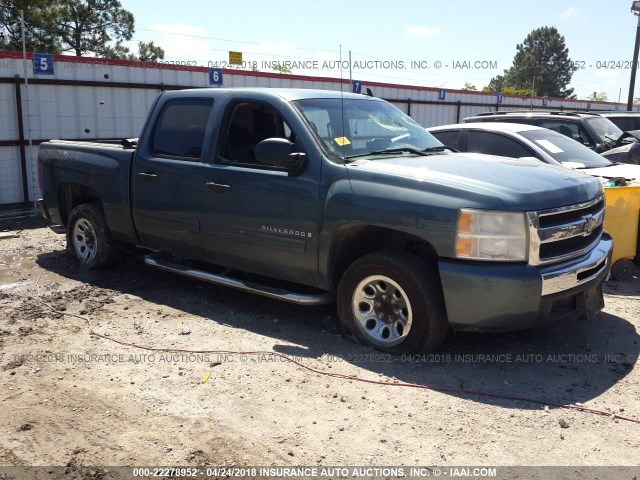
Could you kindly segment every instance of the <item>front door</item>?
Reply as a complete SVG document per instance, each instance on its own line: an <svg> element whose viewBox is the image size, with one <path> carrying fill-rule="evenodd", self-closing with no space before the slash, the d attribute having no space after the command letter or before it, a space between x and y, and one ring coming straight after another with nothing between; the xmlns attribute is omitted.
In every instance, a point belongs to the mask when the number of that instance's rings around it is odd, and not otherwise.
<svg viewBox="0 0 640 480"><path fill-rule="evenodd" d="M216 237L213 255L222 255L225 265L265 275L304 284L315 284L317 274L318 250L320 157L309 156L306 168L294 177L287 171L261 166L255 160L255 146L262 140L269 138L286 138L292 141L297 149L308 154L314 150L304 148L277 108L262 102L240 101L229 105L212 168L208 173L211 192L208 203L208 221L203 232L207 236Z"/></svg>

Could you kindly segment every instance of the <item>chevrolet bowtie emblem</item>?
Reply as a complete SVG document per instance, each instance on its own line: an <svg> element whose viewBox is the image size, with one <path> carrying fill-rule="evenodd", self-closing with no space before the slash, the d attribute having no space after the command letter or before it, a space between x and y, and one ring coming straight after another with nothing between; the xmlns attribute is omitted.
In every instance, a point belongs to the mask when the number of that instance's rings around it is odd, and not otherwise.
<svg viewBox="0 0 640 480"><path fill-rule="evenodd" d="M598 224L597 217L593 215L590 214L588 215L583 216L584 222L585 222L583 226L583 233L586 235L592 234L593 229L594 231Z"/></svg>

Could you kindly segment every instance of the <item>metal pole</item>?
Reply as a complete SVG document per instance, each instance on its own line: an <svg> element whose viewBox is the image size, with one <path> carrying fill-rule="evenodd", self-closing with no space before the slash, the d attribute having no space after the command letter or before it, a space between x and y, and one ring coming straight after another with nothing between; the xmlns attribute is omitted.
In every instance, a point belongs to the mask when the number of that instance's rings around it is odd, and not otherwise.
<svg viewBox="0 0 640 480"><path fill-rule="evenodd" d="M627 111L632 111L633 105L634 95L636 76L636 71L638 67L638 59L640 43L640 15L636 14L638 17L638 22L636 32L635 44L634 48L633 61L631 73L628 102L627 103Z"/></svg>
<svg viewBox="0 0 640 480"><path fill-rule="evenodd" d="M21 31L23 58L23 72L25 84L25 103L26 107L25 111L26 114L24 118L25 122L28 145L28 158L31 159L32 149L32 140L31 136L29 112L28 78L27 65L26 43L24 17L24 11L20 10ZM36 207L36 200L34 194L33 206ZM27 195L24 199L25 204L29 200Z"/></svg>
<svg viewBox="0 0 640 480"><path fill-rule="evenodd" d="M535 75L532 80L532 84L531 103L531 110L533 110L534 104L535 85L535 81L536 77Z"/></svg>

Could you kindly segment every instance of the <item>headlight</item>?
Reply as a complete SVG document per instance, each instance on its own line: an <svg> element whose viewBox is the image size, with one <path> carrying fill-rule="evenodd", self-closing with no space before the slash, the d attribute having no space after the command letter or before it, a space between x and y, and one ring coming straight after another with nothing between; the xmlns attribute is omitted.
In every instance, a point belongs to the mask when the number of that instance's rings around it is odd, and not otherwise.
<svg viewBox="0 0 640 480"><path fill-rule="evenodd" d="M525 261L528 257L527 247L528 243L528 237L524 212L520 213L466 209L460 209L458 218L456 240L456 258L495 261Z"/></svg>

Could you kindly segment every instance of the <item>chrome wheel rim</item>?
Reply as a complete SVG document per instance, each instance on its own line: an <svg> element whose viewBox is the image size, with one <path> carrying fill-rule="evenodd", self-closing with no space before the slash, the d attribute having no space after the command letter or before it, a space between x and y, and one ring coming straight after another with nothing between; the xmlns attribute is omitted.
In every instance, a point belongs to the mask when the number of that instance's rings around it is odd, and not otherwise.
<svg viewBox="0 0 640 480"><path fill-rule="evenodd" d="M399 284L390 278L382 275L373 275L365 278L356 286L352 299L352 313L361 332L370 342L378 346L389 347L399 344L406 338L410 331L412 323L412 308L406 292L401 288Z"/></svg>
<svg viewBox="0 0 640 480"><path fill-rule="evenodd" d="M76 222L73 229L73 244L76 255L81 262L85 264L90 263L94 260L97 252L96 235L93 227L89 221L83 218L79 218Z"/></svg>

